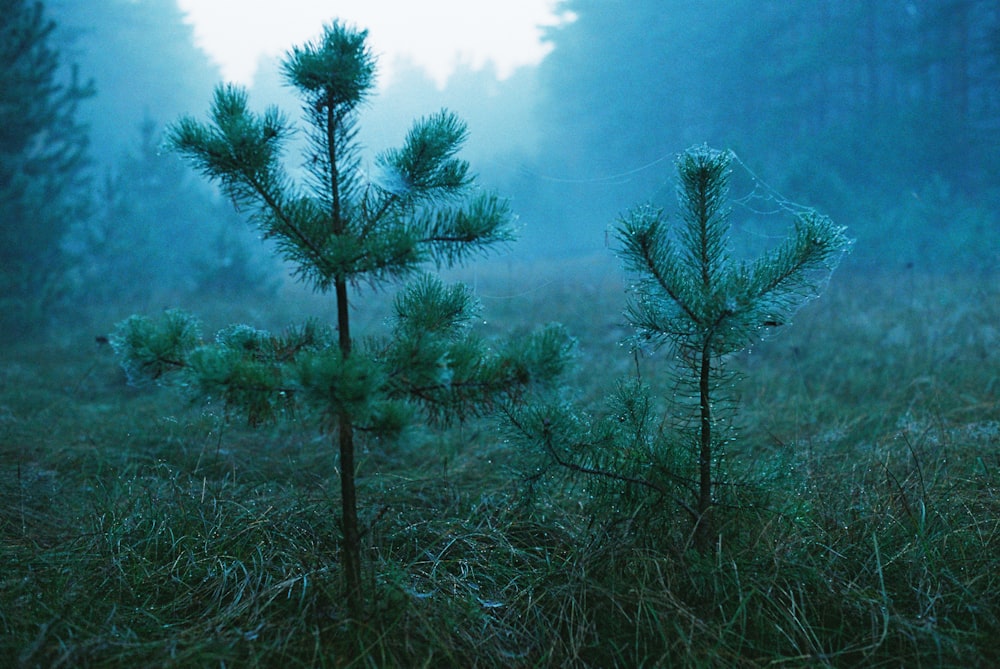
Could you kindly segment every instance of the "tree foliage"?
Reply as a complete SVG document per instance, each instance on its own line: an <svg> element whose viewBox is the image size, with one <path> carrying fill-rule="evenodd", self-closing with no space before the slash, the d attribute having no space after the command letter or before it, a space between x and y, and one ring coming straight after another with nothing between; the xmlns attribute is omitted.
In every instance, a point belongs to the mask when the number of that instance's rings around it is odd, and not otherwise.
<svg viewBox="0 0 1000 669"><path fill-rule="evenodd" d="M160 127L202 104L220 78L220 69L196 43L195 29L175 0L87 0L46 0L46 7L58 24L55 36L66 55L95 77L96 94L81 112L80 117L89 127L93 160L103 168L119 166L122 153L134 149L132 130L149 120Z"/></svg>

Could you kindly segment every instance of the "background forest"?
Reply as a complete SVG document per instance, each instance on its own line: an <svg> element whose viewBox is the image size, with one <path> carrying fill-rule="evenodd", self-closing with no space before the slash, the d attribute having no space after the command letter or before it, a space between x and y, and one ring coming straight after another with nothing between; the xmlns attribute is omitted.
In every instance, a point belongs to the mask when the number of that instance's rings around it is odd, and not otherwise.
<svg viewBox="0 0 1000 669"><path fill-rule="evenodd" d="M1000 19L994 3L957 0L926 2L736 2L714 13L698 2L609 3L584 1L568 3L581 18L553 36L557 48L541 67L544 94L539 172L581 181L576 191L561 192L552 202L580 204L577 211L553 203L542 220L583 221L587 211L606 221L618 213L620 202L648 199L662 187L662 169L641 169L673 153L671 148L699 143L730 147L777 190L794 200L815 206L850 227L858 240L854 261L868 266L948 269L954 260L967 269L968 254L986 253L974 265L995 267L998 139Z"/></svg>
<svg viewBox="0 0 1000 669"><path fill-rule="evenodd" d="M733 0L724 11L706 12L700 2L605 3L579 0L562 3L577 19L549 31L554 50L539 66L497 83L491 70L460 70L442 90L414 66L398 75L369 110L362 140L374 148L398 140L416 115L445 105L473 127L467 154L486 182L514 199L522 228L518 258L604 253L607 227L629 204L648 200L670 204L673 195L666 178L675 154L700 142L733 149L754 173L790 200L815 207L850 226L859 243L849 262L866 268L977 269L995 266L998 137L1000 133L998 18L993 3L968 0L782 3ZM73 169L91 184L84 199L66 191L75 213L56 217L72 229L26 244L37 248L53 241L72 257L74 279L93 297L130 285L132 292L191 290L203 283L254 284L273 273L252 270L267 257L238 222L240 218L159 145L163 127L208 99L221 74L193 44L193 34L180 11L168 1L75 3L52 0L45 7L58 26L47 42L61 55L59 81L69 83L72 64L80 81L93 83L92 95L76 103L72 114L88 144L89 163ZM261 64L253 99L281 104L291 100L273 65ZM135 271L157 270L155 282L134 280Z"/></svg>
<svg viewBox="0 0 1000 669"><path fill-rule="evenodd" d="M470 321L484 338L501 338L556 320L577 340L577 355L560 397L539 400L539 433L487 416L392 445L372 441L360 451L358 479L368 612L365 629L349 628L338 580L337 454L298 421L249 430L219 406L185 401L182 387L163 392L129 386L106 344L117 321L175 306L195 310L213 327L238 319L267 329L304 316L335 322L331 301L301 288L234 201L168 148L163 133L185 113L202 118L222 77L172 0L0 0L0 455L0 536L7 564L0 572L0 663L15 666L558 666L993 666L1000 661L998 587L1000 544L1000 319L1000 6L989 0L726 0L563 0L575 19L548 30L552 52L540 63L499 82L493 69L461 66L443 87L412 63L395 63L396 76L359 113L360 165L373 165L376 150L401 143L414 119L446 106L469 125L463 152L482 184L510 198L519 238L494 257L443 274L468 282L483 311ZM733 150L732 243L736 257L754 256L783 239L790 214L815 206L855 240L821 299L802 310L787 333L732 356L725 388L734 432L718 462L717 545L691 548L684 512L618 482L601 482L554 461L531 440L564 418L567 449L619 437L627 424L656 444L670 431L678 360L636 343L624 313L634 278L623 272L615 224L631 207L649 202L675 216L677 154L700 145ZM393 292L366 291L350 312L360 337L386 334ZM265 61L248 93L252 105L299 109L275 62ZM623 391L627 380L648 385L648 404Z"/></svg>

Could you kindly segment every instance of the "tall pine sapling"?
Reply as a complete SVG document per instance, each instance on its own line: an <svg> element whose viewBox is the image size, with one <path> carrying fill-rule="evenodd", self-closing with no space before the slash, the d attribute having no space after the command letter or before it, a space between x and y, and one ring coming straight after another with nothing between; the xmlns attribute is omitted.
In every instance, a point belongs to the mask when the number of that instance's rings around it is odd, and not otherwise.
<svg viewBox="0 0 1000 669"><path fill-rule="evenodd" d="M283 61L283 75L301 98L309 139L303 165L309 177L297 184L285 171L279 158L293 127L274 107L259 115L248 109L246 91L231 85L217 87L209 124L185 117L169 130L169 143L220 185L239 208L251 212L255 223L294 267L297 277L319 291L335 294L337 322L333 329L312 323L276 336L242 325L224 329L211 344L203 342L193 317L170 311L157 322L137 315L120 324L112 340L130 377L154 378L179 370L205 395L224 398L228 406L244 411L251 424L280 417L286 410L311 411L322 428L334 433L340 460L344 576L349 613L354 619L363 614L361 549L354 462L356 434L393 435L421 412L437 423L484 412L498 403L515 400L532 384L553 378L561 369L571 343L559 327L550 327L525 340L497 348L485 346L467 327L475 306L471 293L463 286L447 287L428 275L412 283L395 301L394 331L384 339L372 338L357 346L350 329L350 295L361 283L375 287L410 276L425 262L450 265L512 238L508 203L495 195L477 190L467 163L456 156L466 136L465 124L446 110L416 121L400 149L385 151L374 159L378 178L368 179L361 167L356 133L359 107L374 87L375 62L366 44L367 33L337 22L326 26L320 40L293 49Z"/></svg>

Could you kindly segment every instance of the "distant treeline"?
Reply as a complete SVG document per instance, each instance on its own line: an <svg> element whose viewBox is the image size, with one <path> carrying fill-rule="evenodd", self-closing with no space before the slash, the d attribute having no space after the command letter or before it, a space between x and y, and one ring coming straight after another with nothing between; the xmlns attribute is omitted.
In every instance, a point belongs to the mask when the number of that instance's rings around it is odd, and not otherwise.
<svg viewBox="0 0 1000 669"><path fill-rule="evenodd" d="M596 0L567 0L562 7L576 13L578 19L549 33L556 48L542 66L544 160L537 171L579 181L577 189L562 183L559 201L539 212L544 218L563 217L580 222L596 211L606 218L622 208L620 202L657 196L671 200L661 189L670 165L657 162L688 146L704 142L732 148L783 193L823 208L836 218L865 219L910 200L945 209L959 205L955 198L995 198L1000 170L1000 4L985 0L940 0L925 3L894 0L787 2L783 0L731 0L725 3L683 0L641 0L627 3ZM558 213L568 201L580 203L575 212Z"/></svg>

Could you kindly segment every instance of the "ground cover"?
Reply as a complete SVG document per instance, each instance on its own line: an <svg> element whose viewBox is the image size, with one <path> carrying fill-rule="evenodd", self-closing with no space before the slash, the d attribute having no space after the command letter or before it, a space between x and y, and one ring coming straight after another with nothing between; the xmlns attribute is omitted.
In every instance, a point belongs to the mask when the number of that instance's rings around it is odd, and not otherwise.
<svg viewBox="0 0 1000 669"><path fill-rule="evenodd" d="M181 390L131 389L100 337L120 315L97 313L42 340L5 343L0 365L0 535L0 662L6 666L794 666L994 666L1000 662L1000 557L1000 308L995 283L975 276L923 275L912 269L870 276L846 263L824 297L799 312L793 327L738 357L739 437L728 447L726 505L718 510L722 539L709 556L681 549L669 529L650 537L641 521L596 506L588 482L552 467L511 441L503 427L490 419L456 427L442 438L417 430L399 444L370 444L360 457L366 576L375 595L365 624L348 632L339 574L336 455L314 431L294 421L262 431L227 422L220 407L189 403ZM501 258L455 274L472 284L484 307L481 331L502 333L560 320L579 340L578 367L567 380L568 391L597 403L618 377L640 371L646 381L669 389L670 363L660 353L631 354L621 314L627 281L608 257L535 265ZM288 288L270 305L199 304L196 311L221 324L238 320L270 326L321 313L315 298ZM384 296L369 296L354 318L360 329L382 327Z"/></svg>

